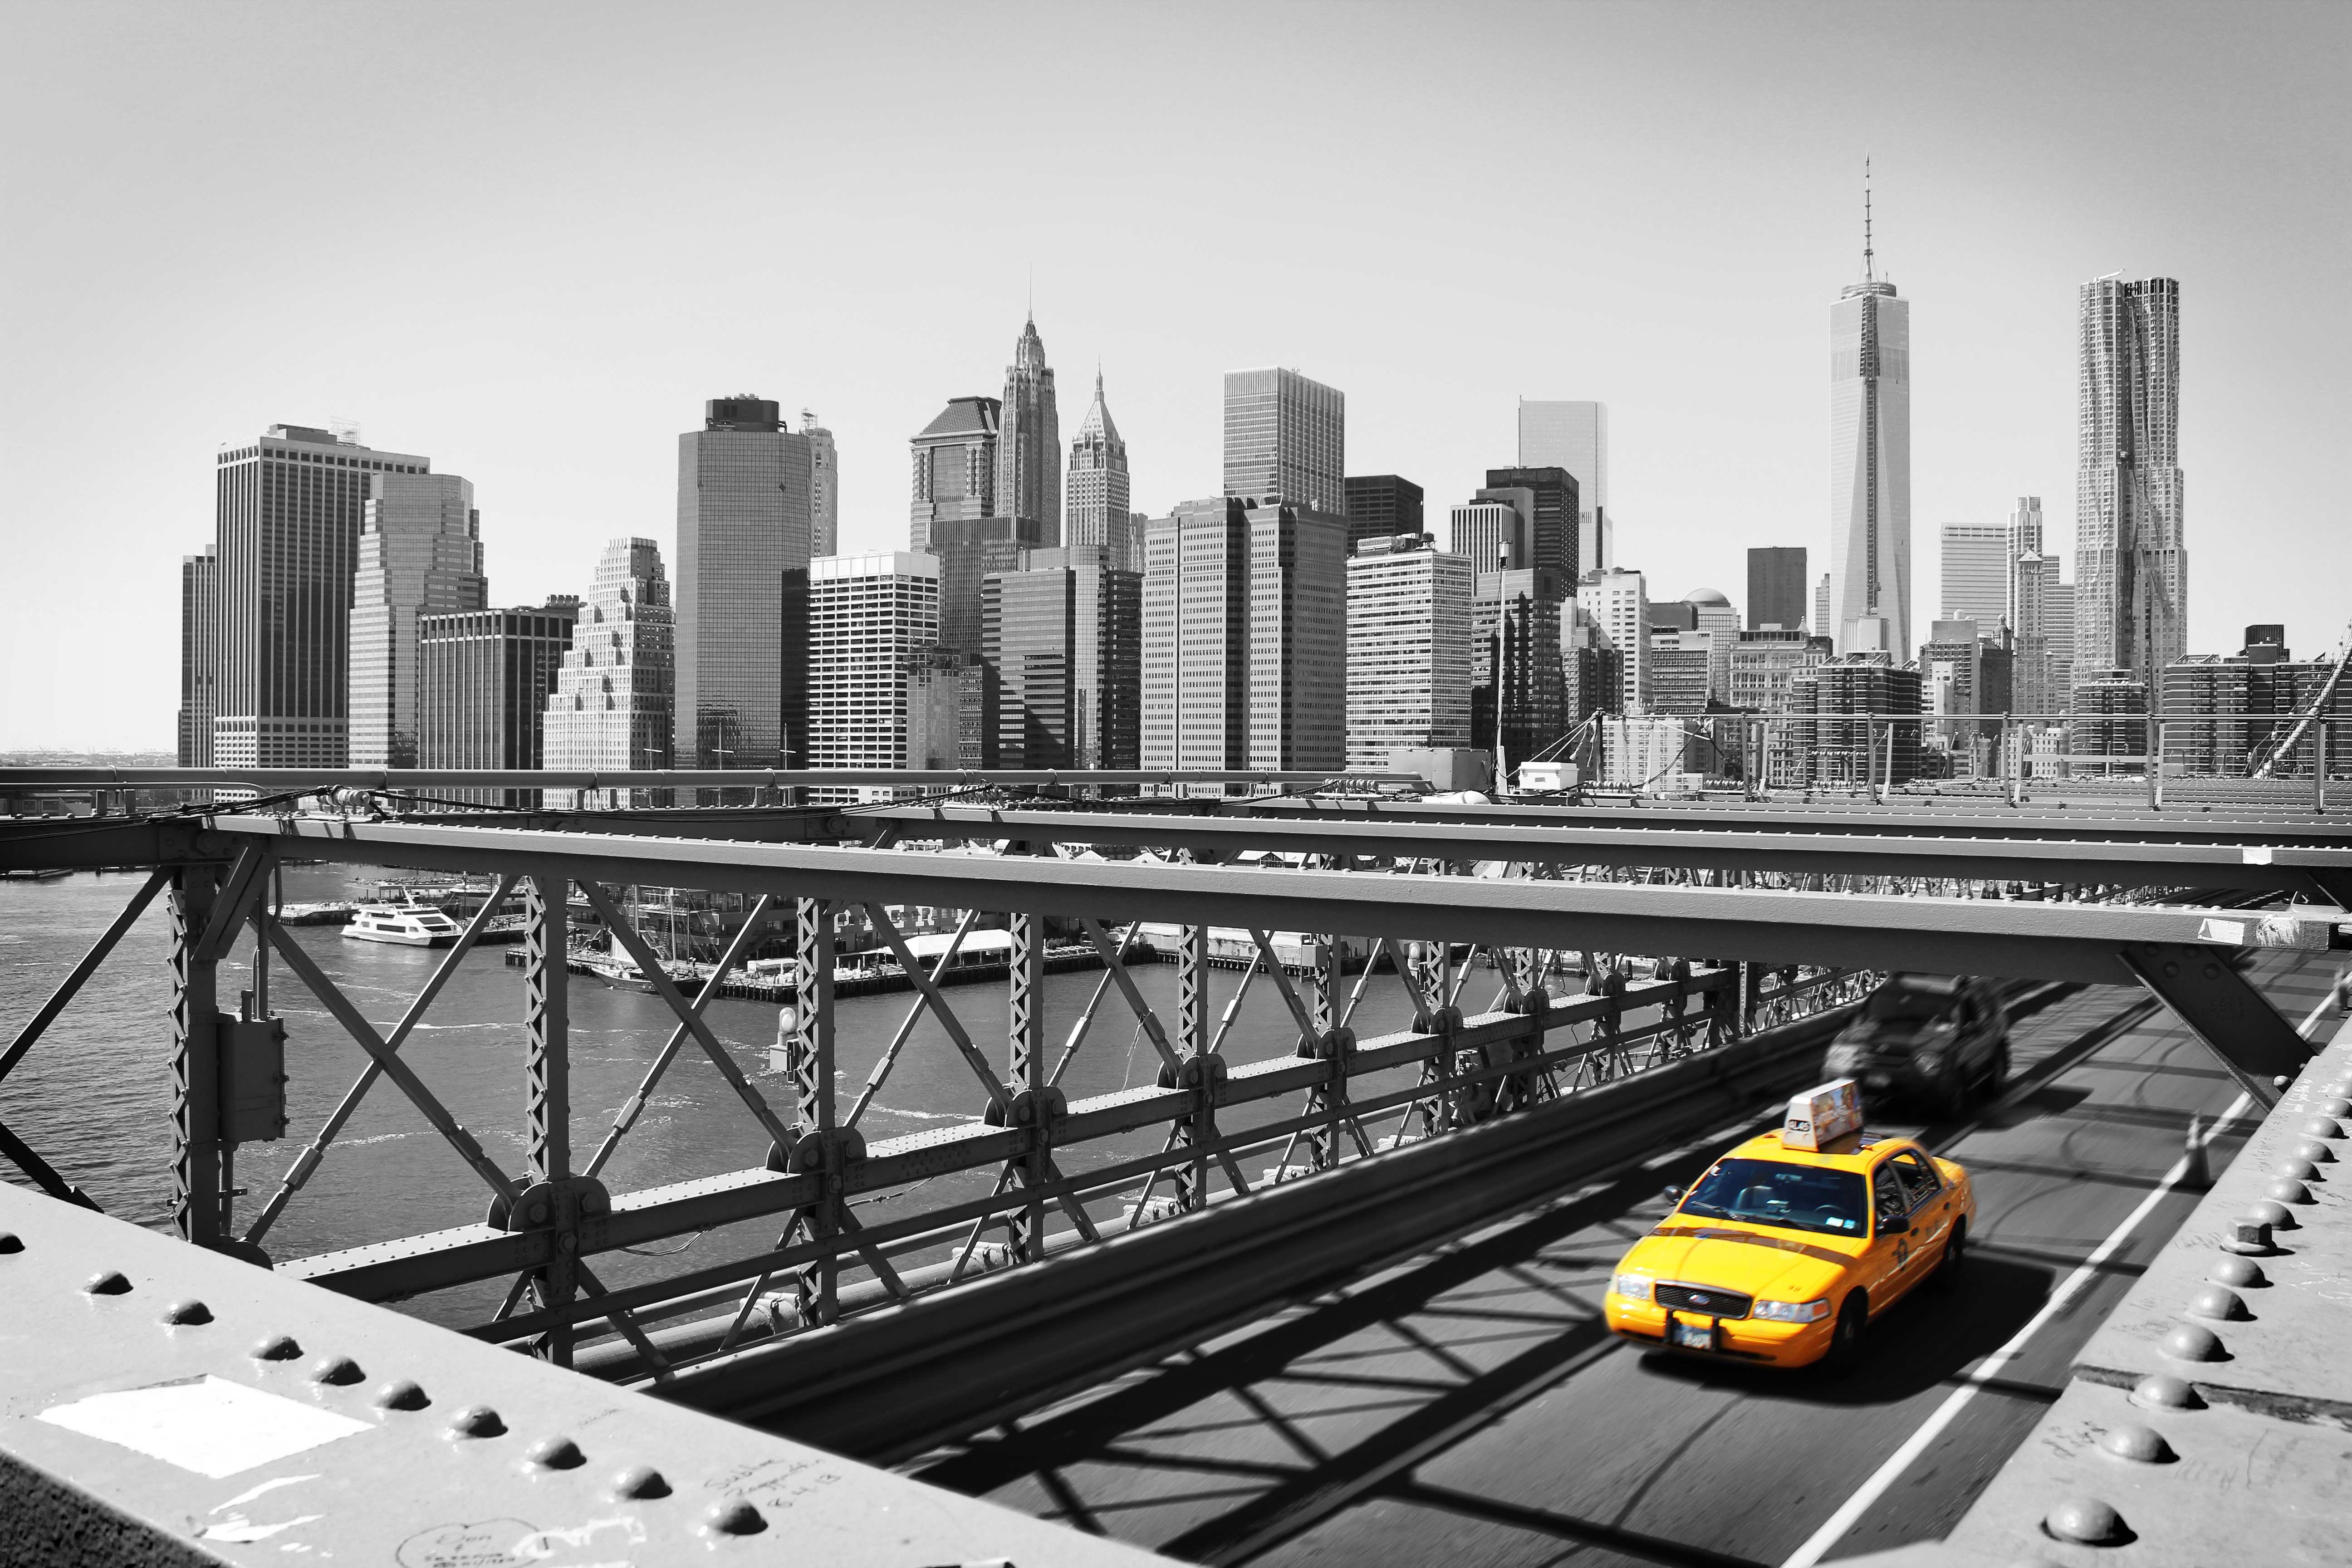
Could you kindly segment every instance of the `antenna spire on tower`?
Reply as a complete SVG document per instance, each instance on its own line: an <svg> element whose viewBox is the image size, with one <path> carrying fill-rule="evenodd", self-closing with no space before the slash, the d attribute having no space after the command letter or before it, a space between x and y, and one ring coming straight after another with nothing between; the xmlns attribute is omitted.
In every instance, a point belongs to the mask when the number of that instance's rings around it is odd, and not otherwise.
<svg viewBox="0 0 2352 1568"><path fill-rule="evenodd" d="M1871 157L1865 155L1865 191L1864 239L1865 281L1874 281L1872 224Z"/></svg>

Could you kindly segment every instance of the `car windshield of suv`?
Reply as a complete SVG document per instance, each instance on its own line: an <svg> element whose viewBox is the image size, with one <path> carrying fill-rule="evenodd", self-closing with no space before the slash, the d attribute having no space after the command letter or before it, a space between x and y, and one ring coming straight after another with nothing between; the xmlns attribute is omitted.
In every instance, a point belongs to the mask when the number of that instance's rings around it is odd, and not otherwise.
<svg viewBox="0 0 2352 1568"><path fill-rule="evenodd" d="M1867 1235L1865 1187L1857 1173L1734 1157L1716 1165L1682 1202L1678 1212L1700 1217L1714 1217L1843 1236Z"/></svg>
<svg viewBox="0 0 2352 1568"><path fill-rule="evenodd" d="M1866 1016L1874 1021L1909 1020L1931 1020L1945 1015L1956 1005L1956 997L1951 994L1919 990L1899 985L1887 985L1881 988L1869 998L1865 1006Z"/></svg>

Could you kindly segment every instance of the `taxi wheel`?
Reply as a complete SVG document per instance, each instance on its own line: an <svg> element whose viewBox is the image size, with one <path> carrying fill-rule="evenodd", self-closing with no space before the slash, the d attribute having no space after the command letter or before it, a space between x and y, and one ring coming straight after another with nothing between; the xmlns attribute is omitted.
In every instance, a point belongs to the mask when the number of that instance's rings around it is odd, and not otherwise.
<svg viewBox="0 0 2352 1568"><path fill-rule="evenodd" d="M1862 1342L1868 1319L1868 1304L1865 1291L1857 1289L1847 1296L1837 1317L1830 1347L1820 1363L1824 1372L1831 1376L1842 1376L1851 1372L1859 1361Z"/></svg>
<svg viewBox="0 0 2352 1568"><path fill-rule="evenodd" d="M1938 1290L1950 1290L1958 1285L1964 1271L1967 1231L1965 1220L1956 1220L1939 1258L1933 1278L1933 1282Z"/></svg>

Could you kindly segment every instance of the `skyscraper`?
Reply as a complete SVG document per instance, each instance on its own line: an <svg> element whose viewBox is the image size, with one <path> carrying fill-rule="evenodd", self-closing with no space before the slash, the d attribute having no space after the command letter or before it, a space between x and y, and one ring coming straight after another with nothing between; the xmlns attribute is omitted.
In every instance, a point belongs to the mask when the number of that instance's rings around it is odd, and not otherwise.
<svg viewBox="0 0 2352 1568"><path fill-rule="evenodd" d="M1345 479L1346 514L1349 525L1351 552L1365 539L1391 539L1400 534L1419 534L1424 531L1424 493L1422 487L1399 476L1392 475L1350 476Z"/></svg>
<svg viewBox="0 0 2352 1568"><path fill-rule="evenodd" d="M177 721L177 763L182 767L213 766L213 718L217 663L217 556L210 545L200 552L182 559L181 683Z"/></svg>
<svg viewBox="0 0 2352 1568"><path fill-rule="evenodd" d="M2187 563L2183 529L2183 479L2178 461L2179 363L2179 283L2163 278L2127 282L2111 274L2081 287L2077 500L2077 612L2075 663L2086 679L2097 671L2118 670L2155 689L2164 667L2185 654Z"/></svg>
<svg viewBox="0 0 2352 1568"><path fill-rule="evenodd" d="M1062 508L1061 458L1054 372L1046 365L1043 345L1032 317L1017 341L1013 363L1007 367L1001 406L995 491L1001 513L1033 526L1036 542L1048 547L1061 543Z"/></svg>
<svg viewBox="0 0 2352 1568"><path fill-rule="evenodd" d="M1837 652L1885 651L1899 663L1910 658L1910 458L1908 308L1892 283L1874 277L1866 204L1864 280L1843 287L1832 312L1831 557L1829 621L1814 629L1834 638Z"/></svg>
<svg viewBox="0 0 2352 1568"><path fill-rule="evenodd" d="M1068 453L1066 527L1067 542L1073 550L1107 549L1111 569L1139 573L1142 570L1140 528L1133 512L1126 447L1107 407L1102 376L1098 371L1094 396Z"/></svg>
<svg viewBox="0 0 2352 1568"><path fill-rule="evenodd" d="M1485 574L1528 567L1529 553L1527 518L1532 508L1532 493L1522 489L1506 490L1482 489L1475 500L1450 509L1450 552L1470 561L1475 573Z"/></svg>
<svg viewBox="0 0 2352 1568"><path fill-rule="evenodd" d="M1547 580L1565 595L1581 574L1580 482L1570 469L1556 466L1488 468L1480 499L1508 492L1525 499L1528 558L1513 563L1549 574Z"/></svg>
<svg viewBox="0 0 2352 1568"><path fill-rule="evenodd" d="M365 502L352 598L350 637L350 763L361 767L459 766L454 763L423 763L420 746L420 617L483 610L488 603L478 520L470 482L452 475L379 473L371 476L371 493Z"/></svg>
<svg viewBox="0 0 2352 1568"><path fill-rule="evenodd" d="M833 433L818 425L816 413L803 408L801 435L810 442L811 464L811 556L836 554L838 548L839 496L837 452Z"/></svg>
<svg viewBox="0 0 2352 1568"><path fill-rule="evenodd" d="M1976 621L1984 636L1996 638L2006 619L2008 591L2008 563L2012 526L2006 524L1975 524L1946 522L1940 528L1942 618Z"/></svg>
<svg viewBox="0 0 2352 1568"><path fill-rule="evenodd" d="M1532 400L1522 397L1518 405L1518 464L1522 468L1558 467L1578 480L1579 531L1576 563L1570 580L1584 573L1618 563L1608 505L1607 412L1605 404L1595 401Z"/></svg>
<svg viewBox="0 0 2352 1568"><path fill-rule="evenodd" d="M1830 637L1834 642L1834 635L1826 629L1830 625L1831 575L1825 572L1815 584L1812 597L1813 611L1811 627L1813 635Z"/></svg>
<svg viewBox="0 0 2352 1568"><path fill-rule="evenodd" d="M669 766L675 729L675 630L669 587L656 543L649 539L623 537L610 541L598 562L591 592L578 608L572 639L546 704L542 745L547 768L570 771L659 770ZM648 804L634 791L614 805ZM577 795L557 804L580 805Z"/></svg>
<svg viewBox="0 0 2352 1568"><path fill-rule="evenodd" d="M1362 542L1347 562L1346 764L1351 770L1371 772L1388 769L1391 752L1403 749L1454 749L1471 746L1473 569L1466 557L1429 549L1418 531Z"/></svg>
<svg viewBox="0 0 2352 1568"><path fill-rule="evenodd" d="M2007 528L2008 579L2003 616L2011 631L2013 711L2048 716L2066 710L2068 679L2062 676L2057 648L2071 645L2071 587L2061 597L2061 563L2057 556L2045 552L2041 498L2020 497ZM2061 615L2064 619L2063 642L2059 640Z"/></svg>
<svg viewBox="0 0 2352 1568"><path fill-rule="evenodd" d="M1807 552L1803 547L1760 547L1748 550L1748 629L1774 626L1795 631L1808 623L1806 604Z"/></svg>
<svg viewBox="0 0 2352 1568"><path fill-rule="evenodd" d="M366 448L353 434L278 424L253 443L219 455L216 476L216 682L215 689L213 762L229 767L341 767L349 758L350 610L362 524L379 477L429 474L427 458Z"/></svg>
<svg viewBox="0 0 2352 1568"><path fill-rule="evenodd" d="M952 734L943 736L932 755L910 747L910 689L922 680L921 658L937 639L940 563L930 555L908 551L820 557L810 568L810 766L819 768L917 768L954 765ZM867 789L845 792L869 798L887 792Z"/></svg>
<svg viewBox="0 0 2352 1568"><path fill-rule="evenodd" d="M572 638L581 602L560 596L543 605L417 616L415 766L456 770L534 770L544 766L546 712ZM528 809L540 805L537 790L474 791L480 803Z"/></svg>
<svg viewBox="0 0 2352 1568"><path fill-rule="evenodd" d="M777 402L748 395L709 401L704 428L678 437L676 753L679 765L698 768L787 768L803 766L806 743L807 576L811 556L812 442L782 426Z"/></svg>
<svg viewBox="0 0 2352 1568"><path fill-rule="evenodd" d="M1554 743L1568 728L1568 695L1562 660L1562 593L1555 571L1516 568L1476 573L1472 608L1473 649L1471 746L1497 749L1505 761L1527 759ZM1350 642L1350 668L1357 657Z"/></svg>
<svg viewBox="0 0 2352 1568"><path fill-rule="evenodd" d="M982 662L993 687L994 765L1006 768L1134 768L1139 766L1143 579L1140 574L1110 565L1105 549L1031 550L1024 569L989 574L983 587Z"/></svg>
<svg viewBox="0 0 2352 1568"><path fill-rule="evenodd" d="M974 520L996 515L997 450L1001 405L997 399L979 395L951 398L941 413L912 438L913 491L910 511L910 549L929 549L935 522Z"/></svg>
<svg viewBox="0 0 2352 1568"><path fill-rule="evenodd" d="M1290 505L1345 518L1345 395L1288 369L1266 368L1227 373L1224 379L1223 486L1225 495Z"/></svg>
<svg viewBox="0 0 2352 1568"><path fill-rule="evenodd" d="M1182 503L1171 517L1150 520L1146 531L1142 744L1144 768L1338 770L1344 762L1346 708L1345 518L1283 504L1247 506L1238 497Z"/></svg>
<svg viewBox="0 0 2352 1568"><path fill-rule="evenodd" d="M1645 577L1640 573L1612 567L1588 572L1578 584L1577 598L1584 620L1598 628L1618 652L1621 687L1614 710L1636 716L1645 711L1649 683L1647 661L1649 611Z"/></svg>

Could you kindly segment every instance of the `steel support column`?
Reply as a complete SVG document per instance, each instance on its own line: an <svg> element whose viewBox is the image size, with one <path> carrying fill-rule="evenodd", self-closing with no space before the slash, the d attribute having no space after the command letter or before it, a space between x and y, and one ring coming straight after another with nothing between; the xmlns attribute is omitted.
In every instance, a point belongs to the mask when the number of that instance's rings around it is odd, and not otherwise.
<svg viewBox="0 0 2352 1568"><path fill-rule="evenodd" d="M221 869L217 866L195 863L174 871L169 896L172 932L173 1050L172 1057L174 1142L173 1211L174 1227L184 1240L213 1247L229 1236L222 1176L222 1145L219 1140L219 1072L217 960L202 952L220 892Z"/></svg>
<svg viewBox="0 0 2352 1568"><path fill-rule="evenodd" d="M843 1230L842 1145L836 1124L834 984L835 961L834 903L829 899L795 900L794 988L794 1030L798 1047L792 1052L799 1142L789 1153L788 1163L819 1175L820 1195L800 1215L800 1227L811 1241L830 1241ZM803 1324L830 1323L838 1318L838 1257L832 1252L795 1270L795 1291Z"/></svg>
<svg viewBox="0 0 2352 1568"><path fill-rule="evenodd" d="M1026 1204L1006 1216L1014 1261L1034 1261L1043 1258L1045 1218L1044 1187L1048 1179L1053 1124L1044 1014L1043 980L1044 921L1040 916L1017 912L1010 917L1008 1011L1009 1067L1007 1083L1013 1096L1013 1122L1029 1126L1034 1139L1028 1150L1014 1161L1013 1177L1031 1194Z"/></svg>
<svg viewBox="0 0 2352 1568"><path fill-rule="evenodd" d="M568 1190L572 1178L568 1036L568 878L533 876L525 886L528 1179L519 1218L525 1224L546 1223L531 1216L541 1205L563 1232L577 1231L577 1194ZM570 1303L579 1289L576 1244L573 1251L561 1251L530 1277L530 1295L534 1307L543 1310ZM560 1364L570 1364L573 1336L568 1325L553 1329L534 1342L533 1352Z"/></svg>
<svg viewBox="0 0 2352 1568"><path fill-rule="evenodd" d="M2314 1055L2312 1047L2235 967L2227 950L2201 945L2137 943L2121 950L2121 957L2144 984L2206 1047L2264 1111L2276 1104L2283 1083L2291 1081Z"/></svg>
<svg viewBox="0 0 2352 1568"><path fill-rule="evenodd" d="M1190 1113L1175 1129L1175 1144L1194 1147L1193 1157L1172 1173L1179 1208L1189 1211L1200 1206L1204 1198L1207 1180L1210 1101L1207 1091L1205 1057L1208 1046L1209 974L1206 926L1188 925L1179 930L1177 1083L1194 1089L1195 1099Z"/></svg>

